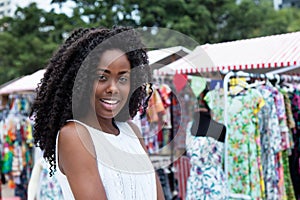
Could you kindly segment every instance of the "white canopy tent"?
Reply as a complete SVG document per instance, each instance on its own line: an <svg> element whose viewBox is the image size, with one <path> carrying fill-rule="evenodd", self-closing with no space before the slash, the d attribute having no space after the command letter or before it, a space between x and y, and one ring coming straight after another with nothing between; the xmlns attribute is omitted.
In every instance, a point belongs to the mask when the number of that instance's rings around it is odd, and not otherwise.
<svg viewBox="0 0 300 200"><path fill-rule="evenodd" d="M216 72L222 70L246 70L252 72L254 71L265 72L271 71L280 68L294 66L294 69L289 73L299 73L296 66L300 66L300 32L294 32L292 33L282 34L256 38L222 43L201 45L196 48L188 55L162 68L157 70L157 74L173 74L177 73L182 74L187 74L211 72ZM284 73L284 69L283 71L280 73Z"/></svg>
<svg viewBox="0 0 300 200"><path fill-rule="evenodd" d="M192 52L178 60L165 66L165 67L159 69L154 73L163 74L174 74L197 73L199 70L198 66L213 66L213 60L209 57L207 53L202 47L203 46L197 46Z"/></svg>
<svg viewBox="0 0 300 200"><path fill-rule="evenodd" d="M162 49L152 50L147 53L149 58L149 63L151 67L156 64L158 63L162 63L166 64L165 61L166 59L170 59L169 60L168 64L173 61L174 61L172 57L174 56L181 57L182 57L192 52L188 49L184 47L180 46L176 46L174 47L164 48Z"/></svg>
<svg viewBox="0 0 300 200"><path fill-rule="evenodd" d="M31 92L35 90L38 85L38 84L43 76L45 69L41 69L34 73L33 74L24 76L11 83L4 86L5 87L0 88L0 95L10 94L12 93L16 93L23 92L21 93L27 92Z"/></svg>

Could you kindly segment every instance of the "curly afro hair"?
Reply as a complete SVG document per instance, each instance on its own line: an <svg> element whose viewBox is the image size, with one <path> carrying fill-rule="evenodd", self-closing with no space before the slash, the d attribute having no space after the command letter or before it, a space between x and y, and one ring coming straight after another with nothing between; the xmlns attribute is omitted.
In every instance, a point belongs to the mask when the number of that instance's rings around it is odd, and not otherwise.
<svg viewBox="0 0 300 200"><path fill-rule="evenodd" d="M54 174L56 163L55 154L57 133L68 120L84 116L86 111L81 105L88 104L90 95L92 91L92 85L95 78L95 70L101 56L106 50L115 49L124 51L134 71L131 75L131 89L128 100L123 109L115 118L119 121L125 121L135 116L139 110L145 111L148 100L153 90L146 87L146 83L150 83L151 76L146 49L143 44L138 33L134 29L127 27L115 27L110 29L106 28L80 28L74 31L53 56L50 60L46 68L46 72L37 89L37 94L33 105L31 114L34 118L34 132L33 136L35 145L41 148L44 152L43 156L50 164L50 175ZM74 116L74 110L81 116Z"/></svg>

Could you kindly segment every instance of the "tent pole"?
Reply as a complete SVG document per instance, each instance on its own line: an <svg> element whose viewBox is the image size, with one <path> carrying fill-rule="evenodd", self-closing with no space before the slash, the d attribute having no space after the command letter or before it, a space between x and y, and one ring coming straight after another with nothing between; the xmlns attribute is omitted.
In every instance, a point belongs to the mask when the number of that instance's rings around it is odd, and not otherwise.
<svg viewBox="0 0 300 200"><path fill-rule="evenodd" d="M276 74L283 73L296 69L300 68L300 65L293 65L295 66L291 66L282 68L269 72L265 73L268 74Z"/></svg>

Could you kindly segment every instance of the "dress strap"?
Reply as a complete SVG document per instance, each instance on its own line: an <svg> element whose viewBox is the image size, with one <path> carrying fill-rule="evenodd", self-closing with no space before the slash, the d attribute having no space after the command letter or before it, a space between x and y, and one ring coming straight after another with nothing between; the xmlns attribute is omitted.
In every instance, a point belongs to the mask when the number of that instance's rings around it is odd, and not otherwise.
<svg viewBox="0 0 300 200"><path fill-rule="evenodd" d="M117 125L120 129L121 130L128 136L133 137L138 139L138 135L140 135L140 134L135 132L138 130L135 130L135 129L131 123L132 122L116 122Z"/></svg>

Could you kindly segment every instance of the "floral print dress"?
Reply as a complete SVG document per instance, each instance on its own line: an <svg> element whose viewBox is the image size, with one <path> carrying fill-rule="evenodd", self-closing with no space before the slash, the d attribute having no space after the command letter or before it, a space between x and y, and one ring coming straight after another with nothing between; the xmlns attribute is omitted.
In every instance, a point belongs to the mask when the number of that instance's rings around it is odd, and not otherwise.
<svg viewBox="0 0 300 200"><path fill-rule="evenodd" d="M236 96L228 96L227 105L228 110L227 117L228 115L227 128L227 133L228 137L227 142L228 147L227 148L228 186L230 195L247 195L251 197L251 199L263 199L264 195L264 181L262 175L262 169L260 161L260 154L261 150L260 141L260 134L258 130L258 121L257 114L258 112L264 104L263 98L259 91L255 89L248 89L246 92ZM214 90L208 92L204 99L208 104L213 113L213 119L221 123L224 123L224 94L222 89Z"/></svg>
<svg viewBox="0 0 300 200"><path fill-rule="evenodd" d="M187 181L186 200L223 200L227 199L227 186L225 180L224 172L222 166L222 159L224 152L224 143L220 142L215 139L211 137L195 136L191 135L190 128L188 128L187 133L186 145L187 153L190 159L191 168L190 169L190 175ZM191 127L191 121L188 126Z"/></svg>
<svg viewBox="0 0 300 200"><path fill-rule="evenodd" d="M262 150L262 154L261 158L262 162L264 178L265 186L266 190L265 191L265 198L268 199L277 200L281 199L279 192L279 188L278 186L279 182L279 178L278 174L276 170L277 165L276 156L281 150L281 134L279 124L279 120L276 112L276 108L273 95L271 91L265 88L265 86L261 86L257 89L261 92L265 101L265 106L260 110L258 114L259 124L259 128L261 135Z"/></svg>
<svg viewBox="0 0 300 200"><path fill-rule="evenodd" d="M39 189L38 200L64 200L61 188L57 180L55 175L50 177L49 172L49 165L43 158L42 165L42 169L40 179Z"/></svg>

